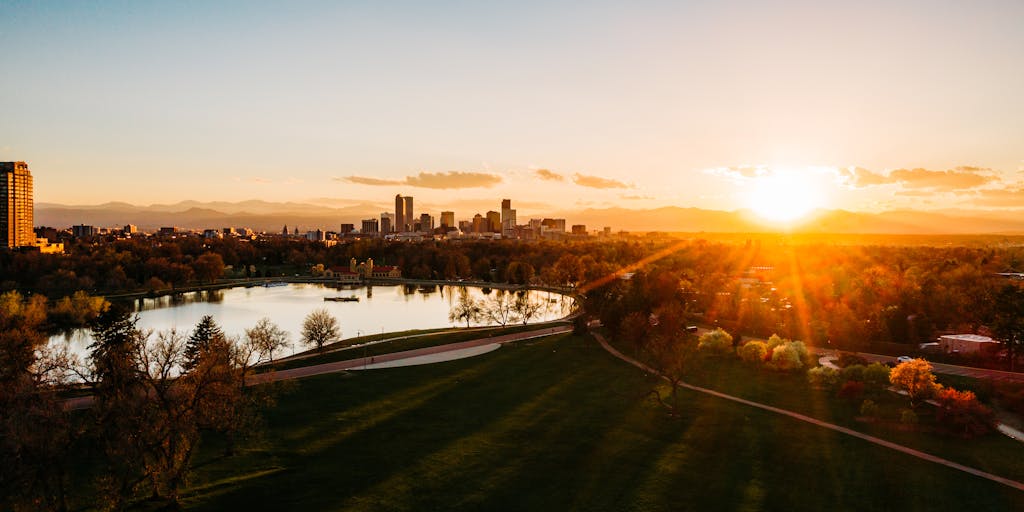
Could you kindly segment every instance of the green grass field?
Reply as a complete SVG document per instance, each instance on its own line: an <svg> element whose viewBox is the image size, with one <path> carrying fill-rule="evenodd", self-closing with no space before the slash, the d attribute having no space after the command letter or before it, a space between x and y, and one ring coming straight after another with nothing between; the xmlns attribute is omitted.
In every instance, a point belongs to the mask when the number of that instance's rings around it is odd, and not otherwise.
<svg viewBox="0 0 1024 512"><path fill-rule="evenodd" d="M279 397L279 406L267 412L265 440L237 457L217 460L214 442L195 460L199 466L184 504L192 510L610 510L1024 510L1024 493L791 419L693 392L680 392L687 408L683 418L669 418L645 395L657 382L608 355L592 340L567 335L501 349L481 357L433 365L305 378ZM961 453L943 446L964 443L964 452L979 451L990 469L1011 469L1004 476L1020 478L1020 445L994 437L973 441L929 437L933 453L951 458ZM751 376L729 365L720 376L735 379L726 386L799 405L801 398L783 378L773 389L762 380L776 376ZM825 415L839 414L806 392L804 408ZM716 379L709 371L701 379Z"/></svg>

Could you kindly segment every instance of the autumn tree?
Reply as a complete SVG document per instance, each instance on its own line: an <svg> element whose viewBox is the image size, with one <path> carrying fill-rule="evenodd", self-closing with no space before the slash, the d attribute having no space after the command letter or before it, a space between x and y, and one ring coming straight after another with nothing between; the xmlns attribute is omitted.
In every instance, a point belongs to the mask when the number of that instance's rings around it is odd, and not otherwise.
<svg viewBox="0 0 1024 512"><path fill-rule="evenodd" d="M671 416L679 416L681 412L681 405L678 399L678 389L696 349L696 342L695 337L687 333L674 335L661 331L656 331L644 346L645 358L658 373L668 381L670 387L668 397L664 397L659 390L655 389L651 391L660 404L665 407Z"/></svg>
<svg viewBox="0 0 1024 512"><path fill-rule="evenodd" d="M950 432L967 437L974 437L991 431L995 418L992 410L980 403L974 393L970 391L961 391L951 388L944 388L937 393L936 398L938 405L936 416L937 421L945 426Z"/></svg>
<svg viewBox="0 0 1024 512"><path fill-rule="evenodd" d="M890 371L890 383L899 390L906 392L909 399L911 407L916 407L920 402L933 396L941 388L936 382L931 366L926 360L918 358L898 365Z"/></svg>
<svg viewBox="0 0 1024 512"><path fill-rule="evenodd" d="M726 355L732 352L733 348L732 340L732 336L722 329L718 328L713 331L703 334L699 337L698 350L713 355Z"/></svg>
<svg viewBox="0 0 1024 512"><path fill-rule="evenodd" d="M315 346L317 350L322 352L324 345L328 342L338 339L341 333L337 319L333 316L324 308L320 308L307 315L303 323L301 334L301 339L304 344Z"/></svg>
<svg viewBox="0 0 1024 512"><path fill-rule="evenodd" d="M210 284L220 278L223 274L225 266L224 261L221 255L213 252L209 252L201 255L195 261L193 265L194 272L197 278Z"/></svg>

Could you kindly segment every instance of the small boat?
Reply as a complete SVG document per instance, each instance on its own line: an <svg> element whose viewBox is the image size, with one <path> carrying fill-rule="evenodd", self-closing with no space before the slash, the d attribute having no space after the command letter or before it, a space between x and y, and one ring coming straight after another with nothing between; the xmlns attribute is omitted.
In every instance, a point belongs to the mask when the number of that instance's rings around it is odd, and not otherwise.
<svg viewBox="0 0 1024 512"><path fill-rule="evenodd" d="M354 296L349 296L347 297L324 297L323 301L340 302L358 302L360 297Z"/></svg>

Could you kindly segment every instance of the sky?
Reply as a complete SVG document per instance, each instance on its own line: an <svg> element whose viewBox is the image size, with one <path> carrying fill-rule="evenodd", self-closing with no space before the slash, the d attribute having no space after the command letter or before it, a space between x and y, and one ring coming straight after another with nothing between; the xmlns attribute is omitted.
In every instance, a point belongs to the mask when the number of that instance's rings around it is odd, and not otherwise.
<svg viewBox="0 0 1024 512"><path fill-rule="evenodd" d="M264 200L389 203L397 192L431 203L508 197L527 209L675 206L757 211L841 208L852 210L1024 208L1024 1L774 1L490 2L479 1L385 2L32 2L0 1L0 113L0 160L27 160L35 178L35 201L75 204Z"/></svg>

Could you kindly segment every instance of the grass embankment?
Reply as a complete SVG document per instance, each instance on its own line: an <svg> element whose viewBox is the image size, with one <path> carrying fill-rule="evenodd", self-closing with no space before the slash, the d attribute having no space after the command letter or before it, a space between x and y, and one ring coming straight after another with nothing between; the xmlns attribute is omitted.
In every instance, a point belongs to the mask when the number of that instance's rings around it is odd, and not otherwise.
<svg viewBox="0 0 1024 512"><path fill-rule="evenodd" d="M566 335L510 346L481 357L432 365L302 378L267 414L266 442L232 459L212 460L216 446L200 455L201 467L188 490L186 505L193 510L603 510L1024 510L1024 493L783 416L685 390L679 393L687 408L683 418L669 418L644 395L659 381L617 360L587 338ZM807 386L783 379L758 379L729 368L707 379L734 378L722 387L770 401L784 400L795 409L834 414L829 406L798 390ZM993 437L993 446L983 449L986 455L1019 462L1020 445L1001 444ZM1021 479L1024 468L1018 467L1004 476ZM943 446L935 446L937 455L950 456ZM950 440L949 445L979 443Z"/></svg>
<svg viewBox="0 0 1024 512"><path fill-rule="evenodd" d="M431 330L413 330L384 334L385 342L375 343L381 339L381 335L357 337L325 347L325 350L337 350L319 355L314 351L304 352L310 356L280 361L271 366L258 367L257 371L281 370L354 359L467 341L482 338L535 330L551 329L552 323L540 325L522 325L500 328L477 328L465 330L448 328ZM362 343L373 343L365 346L354 346Z"/></svg>

